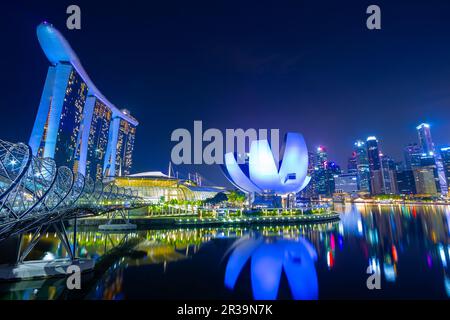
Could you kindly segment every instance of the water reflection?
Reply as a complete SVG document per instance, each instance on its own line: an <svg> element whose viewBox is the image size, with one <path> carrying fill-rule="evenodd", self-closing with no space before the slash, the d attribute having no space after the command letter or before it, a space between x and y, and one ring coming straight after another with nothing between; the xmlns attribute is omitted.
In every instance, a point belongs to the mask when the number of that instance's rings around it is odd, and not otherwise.
<svg viewBox="0 0 450 320"><path fill-rule="evenodd" d="M89 276L84 275L81 292L69 292L65 287L65 279L53 279L0 284L0 297L4 299L49 299L80 298L89 299L184 298L277 299L393 298L432 298L445 299L450 297L450 206L386 206L338 205L335 209L342 213L340 222L327 224L214 228L147 230L124 234L101 233L95 230L81 230L77 237L79 256L96 260L96 271ZM55 234L48 234L30 255L30 259L56 258L68 256ZM366 270L369 265L380 272L382 290L368 290L366 286L367 275ZM29 241L25 235L23 242Z"/></svg>
<svg viewBox="0 0 450 320"><path fill-rule="evenodd" d="M339 227L339 233L345 237L347 242L358 240L364 257L373 268L381 269L383 278L386 282L395 283L399 277L399 266L403 263L402 267L407 276L417 278L429 276L435 279L440 276L442 282L437 286L445 288L446 297L450 297L448 285L450 254L449 238L450 234L450 206L434 206L420 205L416 206L392 205L367 206L363 205L337 206L337 210L343 212L342 218ZM426 271L426 275L420 273Z"/></svg>
<svg viewBox="0 0 450 320"><path fill-rule="evenodd" d="M247 261L251 258L251 278L253 297L258 300L273 300L277 298L278 290L283 270L287 278L292 295L294 299L309 300L317 299L318 295L318 287L317 276L314 264L317 259L317 254L313 246L303 238L295 240L286 240L273 237L269 238L265 237L256 236L242 238L235 242L231 248L232 252L228 261L225 273L225 286L231 289L234 289L238 277Z"/></svg>

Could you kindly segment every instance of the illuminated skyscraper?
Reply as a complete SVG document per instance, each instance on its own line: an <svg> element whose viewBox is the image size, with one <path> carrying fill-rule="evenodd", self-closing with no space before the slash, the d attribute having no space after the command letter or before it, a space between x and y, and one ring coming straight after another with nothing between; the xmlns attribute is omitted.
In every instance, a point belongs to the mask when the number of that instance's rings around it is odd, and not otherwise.
<svg viewBox="0 0 450 320"><path fill-rule="evenodd" d="M419 167L414 168L413 170L415 177L417 193L421 193L432 194L441 192L440 178L439 177L438 167L436 163L436 158L433 156L429 156L424 153L421 158L421 162ZM434 185L434 189L427 185L431 183L429 178L429 174L432 174L433 178ZM423 176L422 180L417 178L419 174Z"/></svg>
<svg viewBox="0 0 450 320"><path fill-rule="evenodd" d="M432 169L435 175L435 179L438 183L436 187L438 192L447 193L447 183L441 157L439 153L436 153L434 144L431 136L430 125L426 123L423 123L416 127L418 133L419 143L422 150L422 154L421 161L423 162L425 158L431 158L434 159L434 165L436 169ZM431 165L431 159L426 159L427 165Z"/></svg>
<svg viewBox="0 0 450 320"><path fill-rule="evenodd" d="M436 195L438 192L436 185L434 170L433 166L421 166L413 170L415 180L416 190L418 194L427 195Z"/></svg>
<svg viewBox="0 0 450 320"><path fill-rule="evenodd" d="M380 153L378 145L378 140L373 136L368 137L366 142L369 165L370 175L371 194L377 195L383 193L383 179L382 175L381 166Z"/></svg>
<svg viewBox="0 0 450 320"><path fill-rule="evenodd" d="M440 149L440 152L442 160L443 167L447 182L447 186L450 186L450 147L445 147Z"/></svg>
<svg viewBox="0 0 450 320"><path fill-rule="evenodd" d="M419 142L423 152L429 155L434 155L435 150L434 145L432 141L430 129L430 125L426 123L423 123L416 127L416 128L418 132Z"/></svg>
<svg viewBox="0 0 450 320"><path fill-rule="evenodd" d="M398 193L408 195L412 194L416 194L415 180L414 175L412 170L408 170L403 168L397 168L396 176Z"/></svg>
<svg viewBox="0 0 450 320"><path fill-rule="evenodd" d="M319 146L317 149L315 163L315 169L313 177L315 181L315 190L318 195L328 195L328 189L327 185L328 181L327 172L327 164L328 156L325 147Z"/></svg>
<svg viewBox="0 0 450 320"><path fill-rule="evenodd" d="M370 175L369 164L366 146L364 142L360 140L355 142L355 151L357 163L357 168L358 188L360 192L365 193L370 193Z"/></svg>
<svg viewBox="0 0 450 320"><path fill-rule="evenodd" d="M415 144L408 144L404 149L405 170L411 170L415 167L420 166L420 160L423 154L422 149L417 143L413 143Z"/></svg>
<svg viewBox="0 0 450 320"><path fill-rule="evenodd" d="M355 151L351 154L353 155L348 159L347 170L348 173L357 173L357 155Z"/></svg>
<svg viewBox="0 0 450 320"><path fill-rule="evenodd" d="M128 174L131 168L136 126L139 124L126 110L120 110L107 100L95 86L83 68L75 53L61 33L50 24L42 23L37 28L37 36L40 44L51 65L48 70L47 76L38 111L29 143L35 156L54 158L57 164L68 166L75 172L79 172L94 179L100 179L106 176L113 176L121 173Z"/></svg>
<svg viewBox="0 0 450 320"><path fill-rule="evenodd" d="M309 184L299 193L299 198L311 198L315 196L316 194L316 180L314 176L315 176L315 153L313 152L308 152L308 174L311 178L311 180Z"/></svg>
<svg viewBox="0 0 450 320"><path fill-rule="evenodd" d="M343 173L342 172L340 166L333 161L327 161L326 166L327 187L327 195L332 196L335 191L335 178L336 178Z"/></svg>
<svg viewBox="0 0 450 320"><path fill-rule="evenodd" d="M389 157L385 156L382 156L381 159L382 167L383 193L386 194L397 194L398 192L397 186L396 171L396 165L394 161L394 160Z"/></svg>
<svg viewBox="0 0 450 320"><path fill-rule="evenodd" d="M347 173L345 174L340 174L335 176L334 179L335 188L335 192L339 193L356 194L358 191L357 175L354 173Z"/></svg>

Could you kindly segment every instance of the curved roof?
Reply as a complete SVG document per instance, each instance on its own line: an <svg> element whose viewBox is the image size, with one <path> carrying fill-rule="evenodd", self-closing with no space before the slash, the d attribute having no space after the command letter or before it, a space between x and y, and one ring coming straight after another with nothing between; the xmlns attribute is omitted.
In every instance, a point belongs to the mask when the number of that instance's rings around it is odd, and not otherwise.
<svg viewBox="0 0 450 320"><path fill-rule="evenodd" d="M249 162L241 165L237 163L234 153L230 152L225 154L225 164L224 169L226 177L236 186L244 192L255 193L273 192L280 195L284 195L290 193L296 193L304 189L310 181L308 174L308 154L306 144L303 137L300 133L292 132L287 132L284 143L284 151L279 170L277 167L270 145L266 139L256 140L251 142L249 157Z"/></svg>
<svg viewBox="0 0 450 320"><path fill-rule="evenodd" d="M98 98L112 110L114 115L126 120L136 126L139 122L126 111L122 111L106 99L100 91L99 91L91 80L81 64L77 56L67 41L61 33L49 23L43 22L37 26L37 36L42 49L49 60L54 65L60 62L69 62L76 70L86 83L89 89L89 94Z"/></svg>
<svg viewBox="0 0 450 320"><path fill-rule="evenodd" d="M160 171L148 171L150 172L145 172L128 175L128 177L146 177L163 178L172 178L167 175L163 173Z"/></svg>

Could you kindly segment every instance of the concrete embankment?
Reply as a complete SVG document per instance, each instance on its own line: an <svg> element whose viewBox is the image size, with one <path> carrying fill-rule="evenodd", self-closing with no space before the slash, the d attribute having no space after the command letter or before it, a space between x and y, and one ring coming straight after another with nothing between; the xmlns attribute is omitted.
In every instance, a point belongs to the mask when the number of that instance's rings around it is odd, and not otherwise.
<svg viewBox="0 0 450 320"><path fill-rule="evenodd" d="M183 226L187 227L208 226L239 225L273 224L296 223L319 223L339 220L339 214L334 212L329 213L287 216L269 216L247 217L215 218L199 218L194 216L190 217L138 217L130 218L130 223L136 224L140 228L153 227L178 227ZM102 217L97 217L95 218L91 218L79 219L77 225L80 226L98 226L106 223L108 220ZM118 218L117 223L122 222Z"/></svg>

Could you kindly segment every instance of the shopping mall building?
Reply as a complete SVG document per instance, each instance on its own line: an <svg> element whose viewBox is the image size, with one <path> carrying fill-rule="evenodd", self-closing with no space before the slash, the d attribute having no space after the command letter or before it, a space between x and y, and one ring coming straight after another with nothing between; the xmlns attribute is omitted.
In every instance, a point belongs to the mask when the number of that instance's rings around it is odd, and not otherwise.
<svg viewBox="0 0 450 320"><path fill-rule="evenodd" d="M158 171L153 171L134 174L126 176L120 176L114 177L114 183L118 186L127 187L138 193L138 195L154 203L158 203L175 199L179 201L192 201L205 200L212 197L221 192L225 192L227 189L220 187L201 186L189 180L175 178Z"/></svg>

